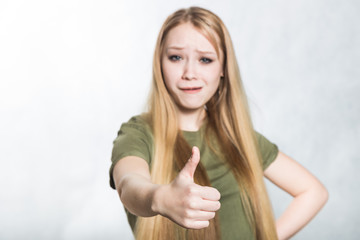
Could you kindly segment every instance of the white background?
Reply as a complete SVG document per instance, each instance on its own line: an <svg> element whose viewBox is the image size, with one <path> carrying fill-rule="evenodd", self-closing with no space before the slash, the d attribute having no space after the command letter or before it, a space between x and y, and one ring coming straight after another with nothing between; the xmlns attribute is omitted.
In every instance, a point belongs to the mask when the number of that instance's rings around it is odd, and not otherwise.
<svg viewBox="0 0 360 240"><path fill-rule="evenodd" d="M293 239L356 239L360 234L358 226L360 209L359 179L360 111L360 14L360 3L354 0L256 1L113 1L86 0L39 1L1 0L0 6L0 239L132 239L132 235L116 192L108 186L108 174L112 144L121 123L142 112L150 86L152 57L157 34L165 18L177 8L197 5L210 9L220 16L228 27L232 37L249 99L256 128L288 154L312 171L327 187L330 193L329 202L317 217ZM269 191L277 217L291 200L287 195L269 184Z"/></svg>

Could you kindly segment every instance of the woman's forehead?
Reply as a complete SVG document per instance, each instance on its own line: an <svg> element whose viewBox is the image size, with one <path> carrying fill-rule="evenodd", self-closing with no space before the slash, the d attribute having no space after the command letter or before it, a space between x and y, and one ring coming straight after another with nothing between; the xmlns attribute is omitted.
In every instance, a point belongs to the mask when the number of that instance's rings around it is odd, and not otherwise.
<svg viewBox="0 0 360 240"><path fill-rule="evenodd" d="M190 23L183 23L171 29L168 33L165 39L164 44L164 50L173 49L177 49L179 50L190 47L195 48L196 51L205 53L208 52L217 53L219 47L218 40L219 40L217 35L214 31L211 35L215 36L215 44L209 35L204 31Z"/></svg>

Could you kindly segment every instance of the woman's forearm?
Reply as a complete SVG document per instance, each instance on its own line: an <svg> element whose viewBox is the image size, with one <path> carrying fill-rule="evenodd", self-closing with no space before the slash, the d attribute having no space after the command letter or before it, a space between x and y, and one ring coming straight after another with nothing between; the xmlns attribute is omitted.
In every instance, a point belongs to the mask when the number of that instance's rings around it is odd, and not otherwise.
<svg viewBox="0 0 360 240"><path fill-rule="evenodd" d="M135 215L143 217L148 217L157 215L158 213L153 210L153 203L155 192L161 185L154 184L148 179L143 176L136 174L128 174L123 177L119 182L117 189L121 200L123 204L129 211Z"/></svg>
<svg viewBox="0 0 360 240"><path fill-rule="evenodd" d="M326 202L328 198L328 193L326 189L320 184L315 186L307 191L295 196L293 200L285 211L276 222L276 226L279 240L289 239L291 237L305 226L319 211L323 207Z"/></svg>

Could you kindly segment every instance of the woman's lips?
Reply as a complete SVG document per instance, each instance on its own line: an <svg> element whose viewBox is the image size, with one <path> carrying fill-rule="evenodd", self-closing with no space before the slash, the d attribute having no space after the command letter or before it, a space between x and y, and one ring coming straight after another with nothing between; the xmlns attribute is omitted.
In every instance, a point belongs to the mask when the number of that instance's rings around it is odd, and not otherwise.
<svg viewBox="0 0 360 240"><path fill-rule="evenodd" d="M201 91L202 87L189 87L187 88L180 88L180 90L186 93L197 93Z"/></svg>

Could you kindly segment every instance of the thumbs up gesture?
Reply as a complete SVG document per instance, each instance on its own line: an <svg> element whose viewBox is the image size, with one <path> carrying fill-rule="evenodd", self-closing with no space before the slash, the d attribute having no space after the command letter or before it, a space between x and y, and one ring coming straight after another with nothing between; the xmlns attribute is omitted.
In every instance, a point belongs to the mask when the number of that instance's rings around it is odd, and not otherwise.
<svg viewBox="0 0 360 240"><path fill-rule="evenodd" d="M220 207L220 194L218 190L214 188L200 185L194 183L194 174L197 166L200 161L200 153L198 147L193 147L191 157L175 179L170 184L160 187L156 197L153 198L158 200L155 208L158 213L170 219L181 226L186 228L199 229L209 226L209 220L215 217L215 213Z"/></svg>

